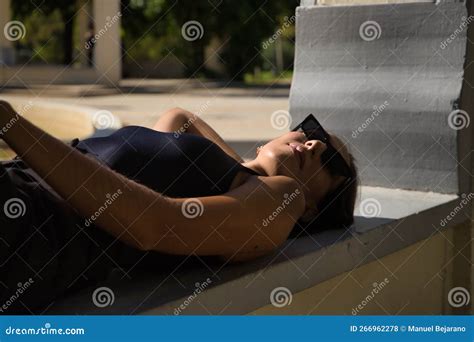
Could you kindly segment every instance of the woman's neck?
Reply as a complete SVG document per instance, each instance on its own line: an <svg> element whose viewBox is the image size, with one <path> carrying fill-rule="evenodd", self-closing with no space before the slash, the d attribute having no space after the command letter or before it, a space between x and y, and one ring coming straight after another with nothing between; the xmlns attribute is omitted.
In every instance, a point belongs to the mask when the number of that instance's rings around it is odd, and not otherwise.
<svg viewBox="0 0 474 342"><path fill-rule="evenodd" d="M269 176L269 175L266 169L263 167L262 166L257 159L254 159L249 161L241 163L243 166L248 168L254 171L263 176Z"/></svg>

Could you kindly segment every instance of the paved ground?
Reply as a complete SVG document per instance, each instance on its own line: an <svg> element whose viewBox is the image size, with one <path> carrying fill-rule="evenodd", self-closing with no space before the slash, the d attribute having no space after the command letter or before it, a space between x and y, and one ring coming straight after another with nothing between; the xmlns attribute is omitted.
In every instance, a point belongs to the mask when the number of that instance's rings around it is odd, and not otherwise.
<svg viewBox="0 0 474 342"><path fill-rule="evenodd" d="M288 110L288 103L289 85L280 84L273 87L247 87L233 84L229 86L223 82L207 82L180 80L126 80L121 83L119 90L109 91L101 91L99 96L80 96L91 86L57 86L46 88L37 87L25 90L9 90L0 94L0 98L24 98L30 100L37 96L43 100L50 100L55 102L90 106L108 110L117 115L124 123L151 127L166 109L177 106L203 114L200 116L219 132L228 141L254 141L271 139L279 135L283 132L272 127L270 117L277 110Z"/></svg>

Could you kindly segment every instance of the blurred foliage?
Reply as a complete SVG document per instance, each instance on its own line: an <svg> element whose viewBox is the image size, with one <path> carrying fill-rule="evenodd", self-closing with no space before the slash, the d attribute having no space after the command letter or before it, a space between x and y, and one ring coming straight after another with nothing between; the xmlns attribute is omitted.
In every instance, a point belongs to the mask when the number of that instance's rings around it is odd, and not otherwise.
<svg viewBox="0 0 474 342"><path fill-rule="evenodd" d="M136 0L122 0L123 23L122 28L124 47L127 51L128 58L139 60L153 60L173 53L186 67L187 76L215 76L212 72L204 67L205 57L205 48L213 38L218 38L221 46L219 50L219 57L225 68L227 77L238 79L242 79L244 74L258 66L267 69L273 69L275 64L275 48L271 46L263 51L261 47L263 41L269 37L282 26L283 22L293 15L298 1L284 1L250 0L246 1L216 0L202 1L180 0L154 0L150 1ZM198 21L203 26L204 32L202 38L191 42L184 39L181 34L181 26L191 20ZM282 33L282 40L289 43L283 44L283 52L285 59L290 61L290 68L293 57L293 47L291 41L294 35L294 28L290 27Z"/></svg>
<svg viewBox="0 0 474 342"><path fill-rule="evenodd" d="M168 11L165 0L123 0L121 5L122 17L122 23L121 32L124 51L124 58L139 61L156 61L172 52L181 56L184 52L180 45L182 38L180 34L181 27L178 24L173 16L164 14Z"/></svg>
<svg viewBox="0 0 474 342"><path fill-rule="evenodd" d="M294 13L295 5L291 6L291 1L249 1L237 3L229 0L225 0L219 9L222 9L222 13L216 16L217 22L218 33L222 39L229 39L222 56L232 77L236 76L239 80L247 70L252 70L254 66L261 65L263 59L259 52L261 48L262 41L273 34L281 25L281 19L285 16L290 16Z"/></svg>
<svg viewBox="0 0 474 342"><path fill-rule="evenodd" d="M17 42L17 48L20 52L20 58L22 55L21 51L30 51L31 55L32 61L37 61L42 60L43 62L71 64L72 60L73 48L74 16L76 12L76 2L69 0L31 0L27 1L10 1L13 18L22 22L25 26L27 34L23 39Z"/></svg>
<svg viewBox="0 0 474 342"><path fill-rule="evenodd" d="M161 59L167 56L174 56L184 65L186 76L205 77L222 76L239 80L244 78L244 74L268 70L276 77L283 71L292 68L293 54L294 24L281 30L285 22L294 15L298 0L246 0L242 1L222 0L121 0L122 23L121 27L122 51L125 64L136 64L140 66L140 62L150 61L158 65ZM28 61L30 56L34 62L61 63L69 64L73 61L74 43L81 43L77 33L75 14L79 7L78 2L73 0L31 0L27 1L10 1L14 19L22 21L27 29L26 37L15 43L21 61ZM218 59L222 64L224 72L220 74L205 67L206 56L205 51L211 42L216 43L218 50ZM188 41L183 38L181 30L183 25L190 20L198 21L203 27L204 31L200 40ZM269 40L280 28L278 45L274 41L262 49L262 43ZM280 56L278 64L276 55Z"/></svg>
<svg viewBox="0 0 474 342"><path fill-rule="evenodd" d="M246 73L243 79L244 83L250 85L272 85L281 83L282 84L286 84L292 81L291 80L293 75L293 71L284 71L280 73L272 71L259 71L251 73Z"/></svg>
<svg viewBox="0 0 474 342"><path fill-rule="evenodd" d="M30 14L22 19L20 16L15 16L15 20L21 20L25 27L26 31L25 37L14 43L17 51L16 63L46 63L59 64L63 63L64 58L64 54L62 46L63 25L60 13L56 10L47 15L42 14L39 10L35 10Z"/></svg>

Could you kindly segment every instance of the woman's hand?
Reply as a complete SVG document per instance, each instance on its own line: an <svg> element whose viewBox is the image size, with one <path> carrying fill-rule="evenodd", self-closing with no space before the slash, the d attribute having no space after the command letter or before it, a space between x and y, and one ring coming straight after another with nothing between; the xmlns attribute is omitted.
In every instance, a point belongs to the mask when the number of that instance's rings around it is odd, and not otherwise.
<svg viewBox="0 0 474 342"><path fill-rule="evenodd" d="M19 118L19 114L15 112L15 111L11 105L7 102L2 100L0 100L0 139L4 139L6 134L11 127L17 122Z"/></svg>
<svg viewBox="0 0 474 342"><path fill-rule="evenodd" d="M92 158L83 154L72 147L62 142L36 126L15 111L10 104L4 101L0 101L0 130L2 137L12 150L85 219L90 219L94 224L127 243L139 249L147 249L149 237L156 236L154 230L162 231L166 229L165 223L171 226L171 222L165 218L172 208L169 199L143 186L108 168ZM152 223L139 220L152 204L162 215L161 219ZM110 195L121 194L109 206ZM98 210L103 207L107 202L106 211L97 216Z"/></svg>

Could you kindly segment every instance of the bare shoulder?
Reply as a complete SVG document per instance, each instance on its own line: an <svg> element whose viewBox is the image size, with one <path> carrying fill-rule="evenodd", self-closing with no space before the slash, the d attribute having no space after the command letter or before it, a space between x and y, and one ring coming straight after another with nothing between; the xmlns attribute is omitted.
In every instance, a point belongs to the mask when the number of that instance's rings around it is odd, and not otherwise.
<svg viewBox="0 0 474 342"><path fill-rule="evenodd" d="M285 176L273 176L269 177L259 176L251 176L241 187L243 192L247 194L247 200L252 199L257 207L261 209L261 213L272 212L277 211L286 213L286 217L290 216L296 220L303 214L305 207L305 199L304 194L299 184L293 178ZM282 222L281 217L278 221Z"/></svg>
<svg viewBox="0 0 474 342"><path fill-rule="evenodd" d="M305 202L303 192L300 186L297 181L290 177L284 176L272 176L268 177L260 176L251 176L246 182L249 186L261 188L270 195L272 195L277 198L282 197L287 198L291 198L295 205L304 208Z"/></svg>
<svg viewBox="0 0 474 342"><path fill-rule="evenodd" d="M303 192L298 183L292 178L284 176L274 176L270 177L252 176L243 184L227 194L240 198L240 205L246 209L244 217L241 216L241 220L242 226L233 228L241 230L244 226L255 227L256 237L260 236L261 240L259 245L262 247L255 250L241 249L237 253L227 254L220 254L224 259L230 262L237 262L251 260L271 253L285 241L297 221L301 216L305 209L305 201Z"/></svg>

